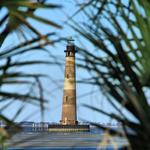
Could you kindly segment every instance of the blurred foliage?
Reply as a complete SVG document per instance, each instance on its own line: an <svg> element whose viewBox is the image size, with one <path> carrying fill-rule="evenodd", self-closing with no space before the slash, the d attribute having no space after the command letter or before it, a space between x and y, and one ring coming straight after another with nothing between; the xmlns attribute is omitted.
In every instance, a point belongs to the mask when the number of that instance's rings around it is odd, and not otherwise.
<svg viewBox="0 0 150 150"><path fill-rule="evenodd" d="M37 16L34 12L40 8L45 9L49 9L51 10L60 8L60 6L53 4L48 3L44 0L38 1L36 2L28 0L0 0L0 11L1 15L0 22L0 45L1 47L5 40L10 34L12 36L17 35L19 41L17 45L8 45L6 49L1 48L0 53L0 60L1 58L0 67L0 101L1 105L0 109L0 120L4 121L9 126L13 125L15 120L24 108L26 103L32 104L36 106L40 106L42 115L44 109L44 105L47 101L43 93L43 87L41 79L48 77L40 72L36 73L30 69L30 73L25 69L22 68L41 64L47 65L53 62L43 60L43 58L35 59L37 60L31 59L27 60L17 59L26 54L30 54L33 52L39 53L38 52L48 53L50 52L43 47L46 45L53 45L61 40L58 38L52 38L55 34L55 32L47 33L48 34L43 34L33 25L29 19L35 20L40 23L46 24L52 27L60 29L62 27L51 20L48 20L43 17ZM22 106L17 110L12 120L8 119L4 114L3 116L3 111L9 108L16 101L22 102ZM27 87L27 90L20 92L13 92L6 89L12 86L22 86ZM11 135L7 136L7 131L0 128L0 143L4 141ZM35 94L35 90L40 92L37 94ZM2 105L3 103L6 105Z"/></svg>
<svg viewBox="0 0 150 150"><path fill-rule="evenodd" d="M125 135L128 139L130 144L129 149L150 149L150 145L149 141L150 137L150 130L149 126L150 120L149 94L150 78L150 58L149 60L150 54L149 50L150 44L150 2L147 0L129 0L125 1L121 0L88 0L90 1L78 4L79 10L70 18L71 22L70 26L92 44L95 50L90 49L78 48L79 52L82 56L81 63L77 65L90 72L91 78L87 80L88 83L96 85L104 92L109 102L116 111L117 112L106 112L100 108L95 108L91 106L85 106L87 107L101 113L122 123ZM41 33L30 23L29 19L33 19L37 21L51 26L57 28L61 28L58 24L52 21L36 15L35 12L38 8L48 9L60 8L60 6L48 3L44 0L33 2L29 0L1 0L0 5L0 11L3 15L0 19L0 29L1 34L0 39L0 45L2 45L7 36L15 32L20 37L24 39L24 41L15 46L11 45L6 49L0 51L0 57L1 61L0 66L0 103L8 101L4 106L0 108L0 113L16 101L22 101L23 105L16 113L12 121L1 113L0 116L0 120L4 120L8 125L12 125L17 116L24 108L24 103L28 103L40 106L43 113L44 103L46 100L43 94L43 88L41 80L41 77L46 77L45 74L38 73L36 74L31 72L29 73L24 70L19 70L21 67L39 64L52 64L52 62L41 60L31 60L25 61L13 59L19 56L31 52L38 51L48 53L44 46L53 44L60 41L60 39L50 40L55 33L49 33L45 35ZM14 93L7 91L3 91L3 86L9 86L11 85L28 85L28 90L25 94L18 93ZM0 142L2 142L9 137L6 131L2 129L0 132ZM82 22L77 21L73 18L78 14L83 14L84 18ZM118 131L109 130L112 135L123 135ZM35 96L32 89L39 88L39 94ZM102 144L106 143L106 140L104 136L104 140ZM106 134L107 137L110 134Z"/></svg>
<svg viewBox="0 0 150 150"><path fill-rule="evenodd" d="M26 19L33 19L39 22L52 26L57 28L61 28L61 26L50 20L48 20L43 17L37 16L35 13L35 11L39 8L45 9L49 9L60 8L60 6L52 4L47 4L46 5L45 0L43 0L39 2L33 2L29 0L12 0L14 1L6 0L1 0L0 6L0 10L2 11L5 10L1 19L0 20L0 27L4 30L2 30L0 39L0 43L1 45L7 36L9 34L14 31L19 32L20 32L21 35L25 37L25 33L35 34L37 36L41 37L42 35L36 28L32 26L32 24Z"/></svg>
<svg viewBox="0 0 150 150"><path fill-rule="evenodd" d="M106 112L99 108L95 108L91 106L85 106L103 114L111 118L116 120L122 124L125 134L129 141L130 149L150 149L150 145L149 141L150 137L150 130L149 126L150 120L149 92L150 70L150 41L149 43L150 35L150 2L147 0L129 0L125 1L119 0L91 0L84 3L77 3L80 9L72 16L82 13L83 19L80 23L73 18L71 18L70 26L92 44L94 48L94 50L86 48L78 48L80 53L83 57L79 66L87 70L91 74L91 78L87 80L88 83L96 85L106 94L108 100L116 111L114 112Z"/></svg>

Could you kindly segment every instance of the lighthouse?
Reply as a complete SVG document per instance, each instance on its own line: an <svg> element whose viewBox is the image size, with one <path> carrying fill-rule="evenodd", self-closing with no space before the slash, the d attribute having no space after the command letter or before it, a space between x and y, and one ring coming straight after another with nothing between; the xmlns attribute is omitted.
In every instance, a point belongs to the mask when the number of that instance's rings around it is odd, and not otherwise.
<svg viewBox="0 0 150 150"><path fill-rule="evenodd" d="M77 121L76 104L76 75L75 60L75 56L76 52L77 52L74 44L74 40L72 39L73 38L69 39L66 47L65 54L66 52L65 62L64 85L63 96L62 113L61 119L60 123L63 125L77 125Z"/></svg>
<svg viewBox="0 0 150 150"><path fill-rule="evenodd" d="M87 124L81 124L81 123L77 121L77 116L76 93L76 69L75 60L76 48L74 44L74 41L71 37L67 42L66 50L64 51L65 53L65 65L64 80L63 97L62 106L62 110L61 119L59 124L50 124L48 128L48 131L53 132L86 132L90 131L90 126Z"/></svg>

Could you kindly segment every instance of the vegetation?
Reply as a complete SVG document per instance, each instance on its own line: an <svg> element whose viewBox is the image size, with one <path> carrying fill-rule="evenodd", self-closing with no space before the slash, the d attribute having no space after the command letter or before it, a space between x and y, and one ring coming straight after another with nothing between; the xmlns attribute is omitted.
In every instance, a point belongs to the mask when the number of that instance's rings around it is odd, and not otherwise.
<svg viewBox="0 0 150 150"><path fill-rule="evenodd" d="M44 0L37 2L32 2L29 0L1 0L0 5L1 16L0 21L0 33L1 31L0 40L0 46L2 46L7 37L13 34L13 38L15 41L15 34L18 41L21 41L17 45L11 44L13 45L8 45L6 49L1 48L0 53L0 102L1 107L0 108L0 119L7 123L9 125L13 124L13 122L18 116L25 106L26 103L28 103L39 106L41 109L42 114L43 112L46 99L43 93L43 88L41 78L46 77L46 75L41 73L36 73L30 70L30 72L26 69L23 68L41 64L51 64L51 62L43 60L42 58L38 60L32 59L27 60L22 59L24 55L29 54L33 54L32 52L36 53L40 52L47 53L49 52L43 47L46 45L53 45L54 43L59 41L59 39L53 39L52 36L56 33L52 32L47 34L43 34L39 31L31 23L31 19L35 20L40 23L43 23L55 28L62 28L58 24L52 21L36 15L35 12L38 8L45 9L56 9L60 8L60 6L48 3L47 5ZM21 107L16 110L16 114L14 116L11 120L4 115L3 116L3 112L7 108L11 106L15 101L19 101L22 103ZM6 139L10 137L4 129L0 129L0 144ZM26 90L22 92L18 92L14 90L6 90L10 87L15 85L20 87L22 86L26 87ZM39 90L39 93L35 92Z"/></svg>
<svg viewBox="0 0 150 150"><path fill-rule="evenodd" d="M78 10L75 15L79 13L84 13L84 19L81 24L74 19L71 20L70 26L92 44L95 50L80 48L79 51L83 57L79 66L89 71L92 77L86 81L91 84L97 85L100 89L104 91L106 95L109 102L116 111L114 112L106 112L99 108L95 108L91 106L85 106L91 109L95 110L116 120L120 122L123 126L125 134L129 141L130 145L130 149L150 149L150 145L149 141L150 137L150 130L149 126L150 120L150 110L148 92L149 94L149 89L150 73L149 69L150 63L149 59L150 55L150 41L149 43L150 35L150 2L147 0L131 0L125 1L103 0L99 1L95 0L92 0L87 3L77 4L80 6Z"/></svg>
<svg viewBox="0 0 150 150"><path fill-rule="evenodd" d="M101 109L85 105L89 108L99 112L122 123L125 135L128 139L130 144L130 149L150 149L150 145L149 141L150 137L150 130L149 126L150 120L149 91L150 71L149 72L150 64L149 60L150 54L149 47L150 49L150 2L147 0L127 0L129 1L113 0L90 0L86 3L78 4L79 10L71 18L69 16L70 26L82 36L86 41L93 45L93 50L91 49L78 48L82 57L81 62L77 65L86 70L91 74L91 78L87 80L87 83L96 85L105 93L108 101L116 111L114 112L106 112ZM42 113L43 111L46 100L43 93L41 78L46 77L44 74L31 72L29 73L24 69L20 69L26 66L31 66L37 64L51 64L52 62L41 60L25 60L25 61L17 59L21 56L33 52L39 52L48 53L48 51L43 47L49 44L51 45L59 41L59 38L54 40L52 37L55 33L49 33L45 35L41 33L31 24L29 19L33 19L56 28L61 28L58 24L50 20L45 19L36 15L35 12L38 8L51 9L60 8L60 6L47 3L43 0L36 2L32 2L29 0L1 0L0 5L0 10L2 15L0 19L1 36L0 37L0 45L1 47L7 37L13 33L17 34L17 37L23 39L23 41L17 45L8 45L8 49L1 49L0 54L1 63L0 64L0 103L6 103L0 109L0 120L4 120L9 125L13 123L13 122L24 107L25 102L40 106ZM23 105L19 108L14 117L13 120L9 120L2 112L11 105L12 105L14 101L21 101ZM23 85L28 87L28 90L24 93L11 92L4 90L4 87L8 87L11 85ZM2 143L10 136L4 129L0 129L0 143ZM83 14L85 18L81 24L73 18L78 14ZM122 136L122 132L109 130L111 134L113 134ZM33 89L38 89L39 93L34 95Z"/></svg>

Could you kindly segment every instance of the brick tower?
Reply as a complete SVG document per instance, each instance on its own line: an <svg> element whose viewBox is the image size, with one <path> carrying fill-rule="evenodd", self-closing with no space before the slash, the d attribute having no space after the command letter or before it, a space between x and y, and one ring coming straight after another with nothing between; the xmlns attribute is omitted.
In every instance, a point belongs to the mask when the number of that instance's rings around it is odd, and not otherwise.
<svg viewBox="0 0 150 150"><path fill-rule="evenodd" d="M65 72L64 87L63 103L62 108L62 115L60 123L63 125L77 125L76 105L76 81L75 64L75 55L76 51L75 46L72 39L70 39L69 41L68 39L68 44L67 44L65 52L66 54Z"/></svg>
<svg viewBox="0 0 150 150"><path fill-rule="evenodd" d="M75 63L75 55L76 51L75 46L72 39L70 39L69 41L68 39L68 44L67 44L65 52L66 54L65 73L64 86L64 90L62 108L62 114L60 122L60 124L52 125L54 124L49 124L48 129L48 131L53 132L86 132L90 131L90 126L86 124L81 124L77 122L76 101L76 82Z"/></svg>

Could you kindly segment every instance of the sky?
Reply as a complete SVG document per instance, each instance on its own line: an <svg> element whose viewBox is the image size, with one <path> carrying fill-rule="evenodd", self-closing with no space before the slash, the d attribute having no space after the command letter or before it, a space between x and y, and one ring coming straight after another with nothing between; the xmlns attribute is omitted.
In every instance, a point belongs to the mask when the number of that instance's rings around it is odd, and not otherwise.
<svg viewBox="0 0 150 150"><path fill-rule="evenodd" d="M42 79L45 91L45 95L48 100L47 109L45 110L44 121L49 122L58 122L61 118L61 110L63 95L63 89L64 69L64 65L60 66L54 65L45 66L43 65L31 67L25 67L24 69L28 72L39 72L48 74L50 78L48 79ZM88 104L104 110L112 110L111 106L107 102L105 97L102 93L96 86L78 83L77 84L77 116L79 121L86 121L106 123L111 121L110 119L97 112L91 110L81 105ZM67 19L66 15L71 16L77 10L74 4L74 0L57 0L54 2L63 5L62 11L58 10L46 10L40 9L36 11L36 14L45 18L53 20L59 24L63 26L63 29L56 29L29 19L30 23L32 23L41 33L45 34L49 32L56 32L59 36L64 37L68 37L73 36L75 40L75 45L81 46L80 40L85 46L93 48L92 46L83 39L79 37L77 37L77 33L70 28L65 22ZM31 105L27 104L25 108L21 114L17 117L16 121L25 121L23 120L29 121L40 122L41 120L40 109L36 106ZM65 54L64 52L66 44L65 42L60 42L55 45L55 47L49 46L45 47L62 62L65 63ZM31 53L22 56L18 59L26 60L27 59L37 59L39 58L47 60L51 59L47 54L39 53ZM11 34L5 41L1 49L6 49L9 45L14 44L14 45L21 41L18 40L15 34ZM12 118L16 111L22 104L15 102L12 106L4 111L4 114L10 118ZM79 68L76 68L77 80L79 80L82 78L86 78L89 76L87 72ZM25 89L25 87L4 87L5 90L9 90L11 91L16 90L19 92L23 92ZM77 21L81 21L86 18L81 15L77 17ZM76 58L81 57L77 53ZM33 112L32 116L30 114Z"/></svg>

